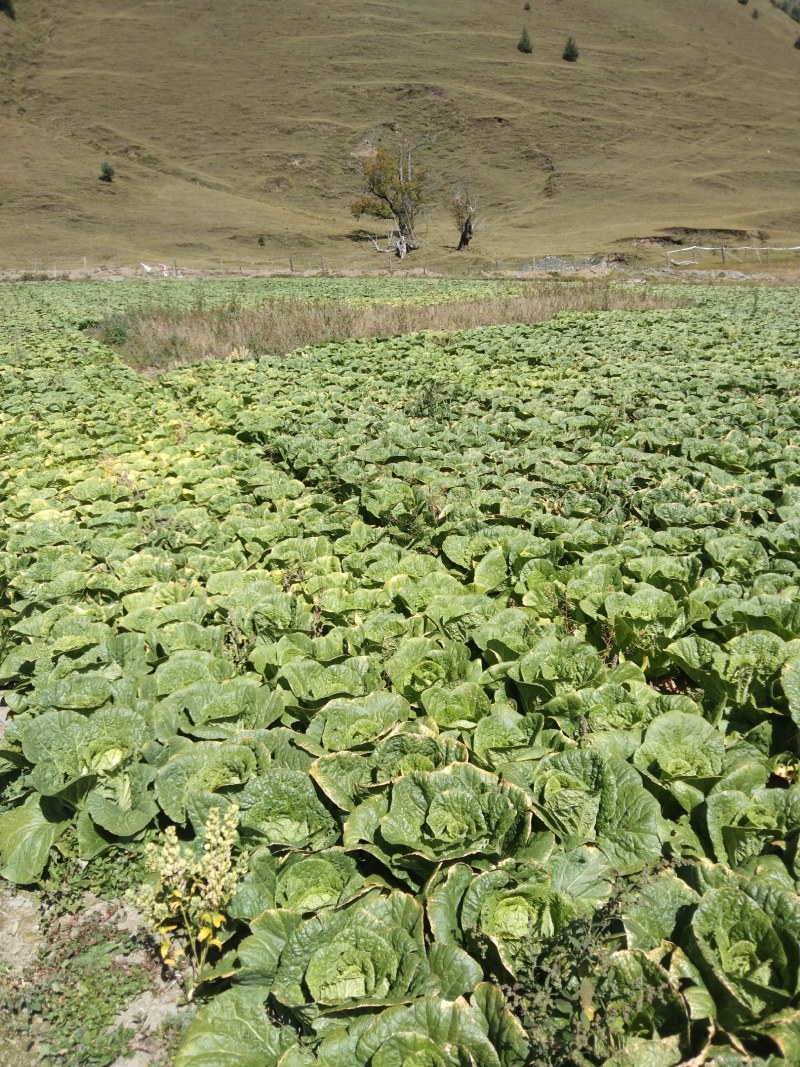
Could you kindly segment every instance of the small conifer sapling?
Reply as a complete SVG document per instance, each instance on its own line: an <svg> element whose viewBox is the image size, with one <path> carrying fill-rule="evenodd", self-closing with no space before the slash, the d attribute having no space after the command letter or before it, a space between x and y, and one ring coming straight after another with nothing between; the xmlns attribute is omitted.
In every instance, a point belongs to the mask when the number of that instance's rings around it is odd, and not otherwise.
<svg viewBox="0 0 800 1067"><path fill-rule="evenodd" d="M564 49L562 58L568 62L576 62L579 56L579 52L574 38L570 36L567 40Z"/></svg>

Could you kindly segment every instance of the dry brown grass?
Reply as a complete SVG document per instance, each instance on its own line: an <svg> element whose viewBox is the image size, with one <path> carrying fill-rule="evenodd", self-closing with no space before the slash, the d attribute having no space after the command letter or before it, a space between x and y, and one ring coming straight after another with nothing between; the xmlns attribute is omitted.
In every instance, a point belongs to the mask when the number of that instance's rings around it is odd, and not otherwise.
<svg viewBox="0 0 800 1067"><path fill-rule="evenodd" d="M424 242L412 265L449 273L518 268L543 254L631 250L665 266L663 248L632 245L632 238L685 239L723 228L729 244L796 244L800 228L796 178L800 168L800 130L796 117L798 73L797 23L764 1L758 20L734 0L538 0L526 14L521 0L349 0L266 3L249 0L145 0L139 2L16 0L17 20L0 17L1 267L65 272L90 267L176 261L181 268L289 269L367 270L381 260L362 239L348 207L359 191L350 162L400 125L413 138L436 137L418 156L431 175L430 206L419 229ZM481 227L467 254L454 252L458 237L447 207L453 184L464 179L481 202ZM561 59L566 35L574 35L582 54L574 65ZM524 23L530 30L535 52L527 57L515 48ZM97 180L104 158L117 169L111 184Z"/></svg>
<svg viewBox="0 0 800 1067"><path fill-rule="evenodd" d="M154 308L111 318L96 329L95 336L114 347L131 367L146 373L155 373L211 359L244 358L265 354L282 355L301 347L356 338L393 336L425 330L442 332L495 325L542 322L560 313L672 308L679 302L650 288L622 287L604 280L584 283L540 283L530 293L439 304L434 306L377 304L358 306L337 300L317 304L299 300L274 300L255 307L220 306L198 309Z"/></svg>

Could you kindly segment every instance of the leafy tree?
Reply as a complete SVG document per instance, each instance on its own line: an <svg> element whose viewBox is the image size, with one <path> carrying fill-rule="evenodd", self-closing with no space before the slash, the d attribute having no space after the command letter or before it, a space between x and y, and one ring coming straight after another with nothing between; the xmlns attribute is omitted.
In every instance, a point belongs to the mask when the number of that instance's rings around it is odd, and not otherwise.
<svg viewBox="0 0 800 1067"><path fill-rule="evenodd" d="M99 180L109 183L112 183L115 173L115 168L107 161L103 161L100 170Z"/></svg>
<svg viewBox="0 0 800 1067"><path fill-rule="evenodd" d="M521 36L517 44L517 48L521 52L528 54L532 53L533 49L533 45L529 34L527 28L523 28Z"/></svg>
<svg viewBox="0 0 800 1067"><path fill-rule="evenodd" d="M426 168L415 165L413 157L416 150L424 144L412 145L402 141L394 151L382 146L372 155L360 161L359 170L363 185L362 195L351 204L351 212L355 218L366 216L393 222L393 230L389 235L389 247L378 251L393 251L401 259L409 252L419 248L419 242L415 234L415 222L424 210L428 175ZM377 241L372 239L377 250Z"/></svg>
<svg viewBox="0 0 800 1067"><path fill-rule="evenodd" d="M576 62L579 56L579 52L574 38L570 36L566 42L562 56L563 59L568 62Z"/></svg>
<svg viewBox="0 0 800 1067"><path fill-rule="evenodd" d="M16 13L14 4L14 0L0 0L0 13L2 13L12 20L16 20Z"/></svg>

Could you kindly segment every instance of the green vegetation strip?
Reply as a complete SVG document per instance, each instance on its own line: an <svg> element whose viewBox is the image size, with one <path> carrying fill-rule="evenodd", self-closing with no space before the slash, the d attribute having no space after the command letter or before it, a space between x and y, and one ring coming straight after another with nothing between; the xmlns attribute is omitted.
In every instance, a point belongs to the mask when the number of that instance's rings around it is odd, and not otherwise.
<svg viewBox="0 0 800 1067"><path fill-rule="evenodd" d="M208 928L161 924L165 953L192 945L205 965L188 979L202 1005L176 1054L178 1067L341 1067L584 1064L672 1067L694 1056L714 1067L800 1061L800 786L797 781L800 710L800 459L800 299L796 290L692 290L686 310L558 316L549 323L346 342L258 360L207 363L149 380L132 372L84 328L151 298L145 285L6 287L2 293L2 653L0 679L11 716L0 744L2 876L25 886L45 880L51 855L68 839L90 865L113 847L147 851L151 900L175 884ZM355 283L357 299L459 299L459 285ZM281 289L219 283L207 299L265 299ZM345 283L304 283L309 299L345 296ZM232 896L223 887L237 863L247 867Z"/></svg>

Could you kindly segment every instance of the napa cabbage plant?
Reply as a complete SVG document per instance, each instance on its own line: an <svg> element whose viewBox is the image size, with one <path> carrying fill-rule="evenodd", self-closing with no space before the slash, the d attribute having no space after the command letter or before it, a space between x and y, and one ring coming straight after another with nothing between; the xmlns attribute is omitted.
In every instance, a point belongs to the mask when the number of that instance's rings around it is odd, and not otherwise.
<svg viewBox="0 0 800 1067"><path fill-rule="evenodd" d="M427 905L428 919L435 938L445 944L455 942L471 947L476 953L484 950L485 940L493 944L503 965L513 976L519 952L530 953L537 942L550 937L567 926L579 916L592 913L592 903L554 888L552 875L543 864L531 861L505 860L488 871L477 873L464 863L451 866L444 877L429 894Z"/></svg>
<svg viewBox="0 0 800 1067"><path fill-rule="evenodd" d="M436 640L424 637L412 637L401 643L396 652L386 661L386 671L395 690L411 701L418 699L425 691L435 686L451 686L463 681L475 680L480 671L476 671L472 665L467 647L460 643L447 639Z"/></svg>
<svg viewBox="0 0 800 1067"><path fill-rule="evenodd" d="M411 773L381 788L351 812L344 826L344 847L367 852L379 859L400 877L413 880L433 864L475 854L500 857L512 854L526 842L531 829L531 805L522 790L468 764L456 763L435 771Z"/></svg>
<svg viewBox="0 0 800 1067"><path fill-rule="evenodd" d="M372 786L383 785L416 771L432 771L456 762L468 762L468 753L465 745L455 739L438 737L417 724L405 724L402 728L377 743L371 751L348 751L319 756L310 769L310 773L322 791L339 807L349 811L368 795Z"/></svg>
<svg viewBox="0 0 800 1067"><path fill-rule="evenodd" d="M405 998L420 989L424 957L421 908L410 896L398 893L387 897L374 893L341 912L323 913L302 923L289 938L283 951L273 985L273 994L284 1004L299 1010L305 1005L380 1004Z"/></svg>
<svg viewBox="0 0 800 1067"><path fill-rule="evenodd" d="M800 785L795 784L784 790L762 787L749 792L733 789L724 789L714 792L707 798L705 810L706 824L714 855L718 862L729 863L734 869L752 858L768 853L782 852L788 856L792 855L800 828Z"/></svg>
<svg viewBox="0 0 800 1067"><path fill-rule="evenodd" d="M599 656L589 643L576 636L561 637L555 634L548 634L535 643L527 654L518 660L509 671L509 677L514 680L525 709L531 711L539 710L540 705L553 698L569 692L600 684L604 680L605 670Z"/></svg>
<svg viewBox="0 0 800 1067"><path fill-rule="evenodd" d="M260 846L250 857L249 869L241 881L228 909L229 914L236 918L253 920L266 910L276 908L298 913L314 913L344 904L367 890L367 884L359 871L356 859L338 847L323 849L311 853L291 852L279 859L267 846Z"/></svg>
<svg viewBox="0 0 800 1067"><path fill-rule="evenodd" d="M323 749L330 752L363 747L375 742L398 724L412 718L411 708L407 701L394 693L374 692L364 697L332 700L316 713L306 732L307 738L319 742Z"/></svg>
<svg viewBox="0 0 800 1067"><path fill-rule="evenodd" d="M81 778L87 786L131 760L137 760L141 749L152 734L142 716L130 709L113 707L96 710L91 716L68 710L46 712L20 723L17 732L25 758L33 767L31 783L44 795L57 795L70 786L75 787Z"/></svg>
<svg viewBox="0 0 800 1067"><path fill-rule="evenodd" d="M324 848L335 843L340 835L338 825L318 796L312 780L306 772L272 763L265 771L249 781L236 798L241 810L241 830L255 840L268 842L272 846L288 848Z"/></svg>
<svg viewBox="0 0 800 1067"><path fill-rule="evenodd" d="M293 852L281 864L276 879L275 903L277 907L299 912L315 912L344 904L360 892L365 883L354 857L335 847L308 855Z"/></svg>
<svg viewBox="0 0 800 1067"><path fill-rule="evenodd" d="M787 1007L795 1001L800 989L800 926L796 895L787 896L780 890L754 887L749 893L735 883L706 888L693 916L686 940L687 951L700 972L714 1000L717 1016L722 1026L732 1028L755 1021Z"/></svg>
<svg viewBox="0 0 800 1067"><path fill-rule="evenodd" d="M256 758L251 748L241 745L210 742L198 742L181 748L158 768L154 785L156 799L164 812L174 823L185 824L188 808L193 796L217 791L223 788L242 786L256 770Z"/></svg>
<svg viewBox="0 0 800 1067"><path fill-rule="evenodd" d="M481 1067L523 1067L529 1045L520 1025L504 1005L502 996L496 987L482 982L469 999L423 998L410 1005L390 1008L367 1027L355 1043L353 1063L364 1066L387 1067L394 1063L432 1062L439 1067L460 1067L468 1063Z"/></svg>
<svg viewBox="0 0 800 1067"><path fill-rule="evenodd" d="M660 811L657 801L644 788L637 770L619 759L608 759L588 749L569 749L547 756L531 765L516 763L506 768L505 774L523 785L530 794L538 818L554 832L562 847L568 850L587 843L595 844L609 864L622 874L633 874L661 856Z"/></svg>
<svg viewBox="0 0 800 1067"><path fill-rule="evenodd" d="M272 995L298 1019L314 1026L321 1012L401 1003L419 996L435 993L457 996L472 992L482 979L482 968L464 952L455 946L439 947L426 952L423 935L423 910L410 894L372 891L339 910L323 910L294 926L284 943L271 985ZM249 967L258 966L258 955L245 942L242 954Z"/></svg>
<svg viewBox="0 0 800 1067"><path fill-rule="evenodd" d="M700 716L675 710L666 712L654 719L647 729L642 745L635 752L633 761L657 793L666 794L676 800L684 810L690 811L703 800L704 796L721 776L725 758L724 742L720 732Z"/></svg>

